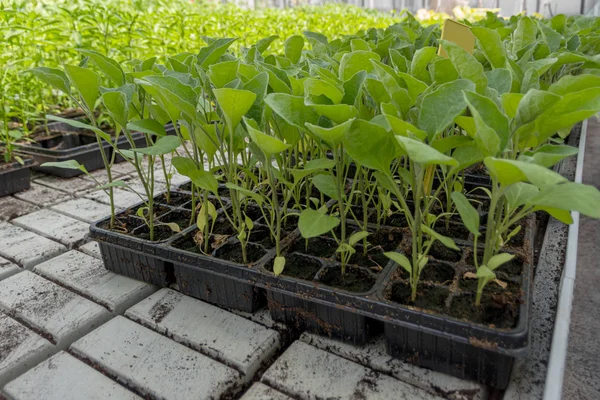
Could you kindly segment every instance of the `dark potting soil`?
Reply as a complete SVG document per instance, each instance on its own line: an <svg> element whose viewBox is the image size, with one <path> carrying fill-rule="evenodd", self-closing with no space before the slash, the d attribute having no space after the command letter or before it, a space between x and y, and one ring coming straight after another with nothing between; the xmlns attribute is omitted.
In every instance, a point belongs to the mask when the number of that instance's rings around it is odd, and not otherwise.
<svg viewBox="0 0 600 400"><path fill-rule="evenodd" d="M156 200L161 203L166 204L173 207L177 207L187 203L187 202L191 201L191 196L183 193L171 192L169 202L167 199L166 192L157 197Z"/></svg>
<svg viewBox="0 0 600 400"><path fill-rule="evenodd" d="M516 277L520 276L523 272L524 260L520 255L516 255L512 260L502 265L496 269L496 272L502 272L511 277ZM468 252L465 260L468 265L474 266L474 261L473 252L471 248ZM483 249L478 250L478 263L481 264L483 259Z"/></svg>
<svg viewBox="0 0 600 400"><path fill-rule="evenodd" d="M238 241L233 241L225 244L217 249L213 255L218 258L240 264L244 264L241 245ZM247 264L253 264L262 258L267 252L260 246L249 242L246 247L247 259Z"/></svg>
<svg viewBox="0 0 600 400"><path fill-rule="evenodd" d="M394 227L403 228L408 227L406 218L404 214L398 213L394 213L391 215L386 217L382 222L386 225Z"/></svg>
<svg viewBox="0 0 600 400"><path fill-rule="evenodd" d="M196 221L191 221L191 211L185 210L177 210L166 214L162 216L159 220L163 223L174 223L178 225L181 230L182 230L190 226L190 222L194 223Z"/></svg>
<svg viewBox="0 0 600 400"><path fill-rule="evenodd" d="M361 293L370 290L374 285L376 280L366 269L357 267L347 266L344 276L342 275L340 266L326 268L320 275L319 280L326 285L352 292Z"/></svg>
<svg viewBox="0 0 600 400"><path fill-rule="evenodd" d="M253 221L256 221L260 219L263 215L261 209L257 206L251 204L241 210L247 216Z"/></svg>
<svg viewBox="0 0 600 400"><path fill-rule="evenodd" d="M253 229L250 232L250 242L256 243L261 245L267 249L269 249L275 246L275 242L271 236L271 233L268 227L263 225L255 225ZM287 236L287 232L281 232L281 240Z"/></svg>
<svg viewBox="0 0 600 400"><path fill-rule="evenodd" d="M170 211L171 211L171 209L165 205L154 203L153 209L154 213L154 217L157 218ZM134 216L138 215L137 214L138 209L147 207L143 204L139 206L129 210L125 211L124 215L129 216L129 215Z"/></svg>
<svg viewBox="0 0 600 400"><path fill-rule="evenodd" d="M234 230L227 219L225 217L221 216L220 215L215 222L212 234L232 236L231 235L235 234Z"/></svg>
<svg viewBox="0 0 600 400"><path fill-rule="evenodd" d="M383 227L383 228L377 231L372 233L367 237L367 241L370 243L371 247L380 249L384 251L390 251L394 250L399 247L401 240L402 242L403 235L401 231L397 229Z"/></svg>
<svg viewBox="0 0 600 400"><path fill-rule="evenodd" d="M460 260L462 256L462 252L458 251L452 249L447 247L439 241L436 240L432 245L429 254L438 260L449 261L455 262Z"/></svg>
<svg viewBox="0 0 600 400"><path fill-rule="evenodd" d="M434 228L435 232L448 237L455 239L467 240L469 236L470 232L464 225L460 225L452 223L449 224L448 229L445 223L445 219L441 218L437 223Z"/></svg>
<svg viewBox="0 0 600 400"><path fill-rule="evenodd" d="M332 258L338 246L336 242L330 239L318 238L312 238L307 240L301 237L297 237L290 245L288 252L292 252L296 251L305 254L321 258Z"/></svg>
<svg viewBox="0 0 600 400"><path fill-rule="evenodd" d="M323 265L318 261L309 257L304 256L300 254L293 253L285 256L286 261L282 275L288 276L309 281L314 279L317 273ZM267 268L268 270L272 271L273 265L272 261Z"/></svg>
<svg viewBox="0 0 600 400"><path fill-rule="evenodd" d="M355 246L356 252L350 257L349 264L353 264L358 266L370 268L375 271L380 271L389 262L389 258L383 254L383 252L379 249L374 249L368 250L365 255L363 246ZM339 252L337 255L339 261Z"/></svg>
<svg viewBox="0 0 600 400"><path fill-rule="evenodd" d="M463 319L501 329L507 329L512 328L517 324L520 304L520 297L508 291L504 291L497 293L485 289L483 293L480 307L475 306L475 293L459 294L452 299L448 314L456 318Z"/></svg>
<svg viewBox="0 0 600 400"><path fill-rule="evenodd" d="M450 265L442 262L430 261L423 269L421 273L420 280L423 281L428 281L438 283L443 283L448 284L454 279L455 273L455 269Z"/></svg>
<svg viewBox="0 0 600 400"><path fill-rule="evenodd" d="M411 289L410 285L401 281L398 281L393 283L388 297L391 301L402 304L416 307L427 310L438 311L444 310L445 306L445 302L450 293L449 289L445 287L420 284L417 289L417 296L415 302L411 302Z"/></svg>
<svg viewBox="0 0 600 400"><path fill-rule="evenodd" d="M507 285L506 289L501 286L495 282L490 282L484 287L484 292L489 291L495 293L499 293L508 291L512 293L519 293L520 288L519 284L512 281L502 281L502 277L498 275L498 279L503 282ZM465 291L476 292L478 284L478 279L474 278L468 278L464 276L464 272L461 277L459 277L458 285L459 289ZM467 272L476 273L475 269Z"/></svg>
<svg viewBox="0 0 600 400"><path fill-rule="evenodd" d="M154 227L154 236L153 241L161 241L166 240L172 237L175 233L170 227L163 225L159 225ZM140 239L146 240L150 240L150 231L148 226L143 225L131 232L130 235Z"/></svg>

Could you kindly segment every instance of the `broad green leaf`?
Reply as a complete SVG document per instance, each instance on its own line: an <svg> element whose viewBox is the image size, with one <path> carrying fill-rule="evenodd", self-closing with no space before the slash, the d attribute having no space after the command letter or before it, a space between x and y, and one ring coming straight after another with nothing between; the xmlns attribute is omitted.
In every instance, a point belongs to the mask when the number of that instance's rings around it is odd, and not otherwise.
<svg viewBox="0 0 600 400"><path fill-rule="evenodd" d="M529 182L540 188L550 185L554 185L560 183L565 182L566 178L542 166L525 162L505 159L501 159L490 157L486 157L484 162L490 173L498 179L501 185L506 186L519 182Z"/></svg>
<svg viewBox="0 0 600 400"><path fill-rule="evenodd" d="M152 146L143 148L135 148L131 150L134 152L152 156L157 156L171 153L176 149L182 144L181 139L177 136L165 136L159 138Z"/></svg>
<svg viewBox="0 0 600 400"><path fill-rule="evenodd" d="M546 144L532 152L530 151L522 152L519 158L522 161L527 161L531 160L535 164L550 168L563 159L576 155L578 152L577 148L565 145L558 145Z"/></svg>
<svg viewBox="0 0 600 400"><path fill-rule="evenodd" d="M350 156L354 160L359 164L385 173L389 173L391 164L395 157L396 153L394 140L394 136L379 125L363 120L355 120L343 141L345 150Z"/></svg>
<svg viewBox="0 0 600 400"><path fill-rule="evenodd" d="M353 246L357 243L366 238L369 234L369 232L365 231L357 231L350 236L348 240L348 245Z"/></svg>
<svg viewBox="0 0 600 400"><path fill-rule="evenodd" d="M419 164L426 165L455 165L457 164L456 160L441 153L424 143L410 138L399 136L395 136L396 139L411 160Z"/></svg>
<svg viewBox="0 0 600 400"><path fill-rule="evenodd" d="M527 203L533 197L539 193L539 189L533 185L528 183L522 182L518 182L509 186L504 193L507 203L511 211L515 210L519 207Z"/></svg>
<svg viewBox="0 0 600 400"><path fill-rule="evenodd" d="M31 69L27 70L39 79L66 94L71 94L71 87L70 82L66 74L61 70L53 68L43 67L38 67Z"/></svg>
<svg viewBox="0 0 600 400"><path fill-rule="evenodd" d="M245 114L250 110L257 96L252 91L227 88L223 88L219 89L214 89L213 92L218 102L220 108L224 115L227 124L231 134L233 133Z"/></svg>
<svg viewBox="0 0 600 400"><path fill-rule="evenodd" d="M354 106L346 104L325 105L317 104L313 104L312 107L317 114L326 117L334 123L341 124L345 122L358 116L358 110Z"/></svg>
<svg viewBox="0 0 600 400"><path fill-rule="evenodd" d="M475 26L470 29L477 39L480 47L482 50L485 56L494 69L500 68L504 68L506 63L506 58L505 49L500 36L497 31L480 26Z"/></svg>
<svg viewBox="0 0 600 400"><path fill-rule="evenodd" d="M452 199L466 228L475 236L480 236L479 227L480 220L479 215L477 211L464 195L460 192L454 191L451 196Z"/></svg>
<svg viewBox="0 0 600 400"><path fill-rule="evenodd" d="M329 82L322 79L313 78L309 78L304 81L304 87L306 95L317 96L324 96L331 100L335 104L339 104L342 100L344 96L340 89L333 84Z"/></svg>
<svg viewBox="0 0 600 400"><path fill-rule="evenodd" d="M346 81L353 77L357 72L365 70L369 72L373 71L373 66L370 62L371 59L380 60L380 56L374 52L366 51L360 51L360 50L344 54L340 62L339 75L340 80Z"/></svg>
<svg viewBox="0 0 600 400"><path fill-rule="evenodd" d="M502 254L497 254L491 257L488 262L487 265L488 268L493 271L502 265L512 260L515 256L511 254L505 253L500 253Z"/></svg>
<svg viewBox="0 0 600 400"><path fill-rule="evenodd" d="M526 71L521 84L521 93L525 94L531 90L540 90L540 76L535 69L531 68Z"/></svg>
<svg viewBox="0 0 600 400"><path fill-rule="evenodd" d="M327 215L323 212L310 209L306 209L301 212L299 219L298 226L302 237L308 239L308 238L317 237L329 232L338 226L340 222L339 218Z"/></svg>
<svg viewBox="0 0 600 400"><path fill-rule="evenodd" d="M318 122L318 116L312 107L305 105L303 97L288 95L290 94L278 93L270 93L265 98L265 102L273 111L284 119L288 123L304 131L306 123L315 124Z"/></svg>
<svg viewBox="0 0 600 400"><path fill-rule="evenodd" d="M360 70L349 79L345 81L343 85L344 95L342 101L342 103L350 105L355 105L356 99L360 92L365 78L367 74L366 71Z"/></svg>
<svg viewBox="0 0 600 400"><path fill-rule="evenodd" d="M502 107L505 113L510 119L514 119L517 113L520 102L524 96L523 94L519 93L505 93L501 95L501 101Z"/></svg>
<svg viewBox="0 0 600 400"><path fill-rule="evenodd" d="M516 57L517 53L521 50L527 46L531 44L536 41L537 28L535 24L529 17L524 16L519 19L516 30L514 31L512 41L512 54Z"/></svg>
<svg viewBox="0 0 600 400"><path fill-rule="evenodd" d="M256 98L251 108L247 113L249 117L257 121L262 121L263 107L263 102L264 98L267 94L268 85L269 81L269 74L265 72L262 72L255 75L252 79L245 83L242 89L247 90L256 94Z"/></svg>
<svg viewBox="0 0 600 400"><path fill-rule="evenodd" d="M225 185L227 188L240 194L241 195L248 197L255 201L258 205L262 205L263 201L263 197L258 194L257 193L234 184L229 182L228 181Z"/></svg>
<svg viewBox="0 0 600 400"><path fill-rule="evenodd" d="M211 65L217 62L220 58L227 50L236 39L232 38L220 38L213 41L212 43L205 47L201 48L199 53L197 57L197 62L202 68L207 69Z"/></svg>
<svg viewBox="0 0 600 400"><path fill-rule="evenodd" d="M407 257L400 253L394 252L387 252L383 254L390 259L398 264L408 272L411 277L412 274L412 267L411 263Z"/></svg>
<svg viewBox="0 0 600 400"><path fill-rule="evenodd" d="M523 96L519 103L514 121L517 126L520 126L532 121L535 119L551 106L561 99L560 96L544 91L536 90L531 90Z"/></svg>
<svg viewBox="0 0 600 400"><path fill-rule="evenodd" d="M40 165L42 167L47 167L47 168L51 167L65 169L74 169L79 170L85 173L85 174L89 174L86 168L77 161L75 160L66 160L68 161L54 162L46 162Z"/></svg>
<svg viewBox="0 0 600 400"><path fill-rule="evenodd" d="M229 83L235 80L237 77L238 72L240 63L239 60L234 60L230 61L227 61L214 64L211 65L206 73L210 80L216 88L223 88Z"/></svg>
<svg viewBox="0 0 600 400"><path fill-rule="evenodd" d="M459 75L452 63L450 59L442 58L435 61L430 64L429 69L431 77L431 80L439 84L441 84L453 81L459 78Z"/></svg>
<svg viewBox="0 0 600 400"><path fill-rule="evenodd" d="M496 104L490 99L473 92L464 92L464 96L471 112L474 116L477 132L474 138L478 144L487 151L489 155L494 155L499 152L503 152L508 143L510 134L508 118L501 112Z"/></svg>
<svg viewBox="0 0 600 400"><path fill-rule="evenodd" d="M459 79L439 86L435 91L429 93L423 97L419 113L419 127L427 133L430 141L434 140L437 135L445 130L454 120L458 116L463 113L467 105L462 92L474 90L474 85L471 81L464 79Z"/></svg>
<svg viewBox="0 0 600 400"><path fill-rule="evenodd" d="M426 83L419 80L406 73L399 72L397 74L399 78L403 81L405 85L409 95L412 101L411 104L414 104L418 96L426 90L428 89L428 85Z"/></svg>
<svg viewBox="0 0 600 400"><path fill-rule="evenodd" d="M537 19L537 23L541 33L544 40L548 46L551 52L553 52L559 49L561 44L562 35L546 25L543 21Z"/></svg>
<svg viewBox="0 0 600 400"><path fill-rule="evenodd" d="M135 82L141 85L162 107L169 115L172 120L179 120L182 113L190 119L196 118L196 110L197 96L192 87L183 83L174 77L170 76L165 76L153 75L147 76L142 79L136 79Z"/></svg>
<svg viewBox="0 0 600 400"><path fill-rule="evenodd" d="M122 92L118 91L113 91L111 92L105 92L101 97L102 102L112 119L122 127L126 127L128 125L129 105L127 101L126 95Z"/></svg>
<svg viewBox="0 0 600 400"><path fill-rule="evenodd" d="M501 95L510 92L512 85L512 76L509 70L504 68L495 68L497 69L485 72L488 79L488 86L494 89Z"/></svg>
<svg viewBox="0 0 600 400"><path fill-rule="evenodd" d="M166 131L164 125L153 119L143 119L131 121L127 124L127 128L132 131L137 132L141 132L150 135L162 136L166 136Z"/></svg>
<svg viewBox="0 0 600 400"><path fill-rule="evenodd" d="M454 240L449 237L440 234L434 231L434 230L423 224L421 226L422 231L427 234L433 239L438 240L445 246L454 250L460 250L456 244L455 244Z"/></svg>
<svg viewBox="0 0 600 400"><path fill-rule="evenodd" d="M320 192L333 199L339 200L338 190L337 186L337 182L335 178L331 175L327 174L321 174L313 177L311 180L313 184ZM343 191L343 188L340 189Z"/></svg>
<svg viewBox="0 0 600 400"><path fill-rule="evenodd" d="M335 166L335 161L331 159L327 158L322 158L318 159L314 159L309 161L305 164L303 169L306 170L322 170L333 169Z"/></svg>
<svg viewBox="0 0 600 400"><path fill-rule="evenodd" d="M302 50L304 46L304 37L297 35L293 35L286 40L284 44L284 51L285 57L289 59L293 64L297 64L300 59L302 54Z"/></svg>
<svg viewBox="0 0 600 400"><path fill-rule="evenodd" d="M554 94L562 96L571 93L594 87L600 88L600 76L598 76L587 74L573 76L571 75L566 75L553 84L548 89L548 91Z"/></svg>
<svg viewBox="0 0 600 400"><path fill-rule="evenodd" d="M600 192L593 186L570 182L566 182L560 184L543 187L537 195L529 200L529 203L538 206L548 207L562 210L575 211L593 218L600 218Z"/></svg>
<svg viewBox="0 0 600 400"><path fill-rule="evenodd" d="M460 46L458 44L440 39L440 42L442 46L447 53L454 66L462 78L471 80L475 84L477 93L484 94L487 87L487 78L484 72L483 66L480 64L474 56L470 54Z"/></svg>
<svg viewBox="0 0 600 400"><path fill-rule="evenodd" d="M431 60L436 56L437 50L435 47L423 47L416 51L411 62L411 74L416 78L424 82L429 83L431 82L430 76L427 67Z"/></svg>
<svg viewBox="0 0 600 400"><path fill-rule="evenodd" d="M326 36L320 33L308 31L304 31L303 33L307 38L326 45L328 44L328 40Z"/></svg>
<svg viewBox="0 0 600 400"><path fill-rule="evenodd" d="M285 143L279 139L275 137L268 135L253 128L249 125L247 125L248 132L250 137L255 144L267 155L272 155L281 153L291 147L291 145Z"/></svg>
<svg viewBox="0 0 600 400"><path fill-rule="evenodd" d="M331 128L325 128L315 125L308 123L305 124L309 131L318 138L322 140L329 146L332 148L336 148L343 141L347 134L354 120L352 119Z"/></svg>
<svg viewBox="0 0 600 400"><path fill-rule="evenodd" d="M94 50L84 49L80 48L76 50L90 58L97 66L103 74L107 77L117 86L121 86L125 84L125 75L120 65L115 61Z"/></svg>
<svg viewBox="0 0 600 400"><path fill-rule="evenodd" d="M271 36L261 39L255 45L258 52L261 54L268 49L271 44L277 39L280 37L276 35L271 35Z"/></svg>
<svg viewBox="0 0 600 400"><path fill-rule="evenodd" d="M365 79L364 84L366 90L373 100L378 107L382 103L389 103L391 99L387 90L383 82L377 79L371 78L369 77Z"/></svg>
<svg viewBox="0 0 600 400"><path fill-rule="evenodd" d="M403 120L394 116L387 114L385 116L388 122L393 133L397 135L415 138L415 137L422 141L424 141L427 137L426 132L419 129L410 123Z"/></svg>
<svg viewBox="0 0 600 400"><path fill-rule="evenodd" d="M281 256L277 256L274 260L273 267L273 273L277 276L278 276L283 272L285 265L286 261L285 257Z"/></svg>

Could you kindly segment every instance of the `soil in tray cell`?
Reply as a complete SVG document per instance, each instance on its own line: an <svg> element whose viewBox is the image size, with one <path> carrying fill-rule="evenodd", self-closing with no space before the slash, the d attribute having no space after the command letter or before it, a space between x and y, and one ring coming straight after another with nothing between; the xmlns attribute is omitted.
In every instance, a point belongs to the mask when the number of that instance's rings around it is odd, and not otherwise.
<svg viewBox="0 0 600 400"><path fill-rule="evenodd" d="M381 271L389 261L389 258L383 254L382 250L376 248L370 249L365 253L363 247L358 245L354 247L356 251L350 258L349 264L353 264L358 266L370 268L375 271ZM339 262L339 253L335 256L337 256Z"/></svg>
<svg viewBox="0 0 600 400"><path fill-rule="evenodd" d="M422 271L419 279L423 282L430 282L442 284L450 284L453 280L455 276L455 269L449 264L442 262L433 261L429 261Z"/></svg>
<svg viewBox="0 0 600 400"><path fill-rule="evenodd" d="M300 254L293 253L285 256L286 260L285 266L282 275L288 276L309 281L314 279L317 273L323 265L318 261L309 257L304 256ZM273 262L270 262L267 268L271 272L273 268Z"/></svg>
<svg viewBox="0 0 600 400"><path fill-rule="evenodd" d="M171 192L170 195L170 201L168 201L165 193L161 194L161 195L156 197L156 201L173 207L177 207L185 204L191 201L191 196L183 193Z"/></svg>
<svg viewBox="0 0 600 400"><path fill-rule="evenodd" d="M516 277L520 276L523 272L524 262L521 256L518 255L510 261L502 265L495 270L497 272L501 272L505 274L510 277ZM467 254L465 261L470 266L474 266L473 251L470 249ZM478 263L481 264L483 259L483 250L478 251Z"/></svg>
<svg viewBox="0 0 600 400"><path fill-rule="evenodd" d="M383 251L392 251L399 247L401 241L403 237L402 232L398 229L384 227L376 232L372 232L368 237L367 235L367 240L371 247L379 249Z"/></svg>
<svg viewBox="0 0 600 400"><path fill-rule="evenodd" d="M154 225L154 236L153 241L163 241L168 239L172 237L176 233L169 226L163 225ZM148 226L143 225L128 234L140 239L146 240L150 240L150 231Z"/></svg>
<svg viewBox="0 0 600 400"><path fill-rule="evenodd" d="M253 229L250 232L250 242L259 244L268 249L269 249L275 246L275 242L272 238L271 233L268 227L263 225L255 225ZM287 234L287 232L281 232L281 238L284 238Z"/></svg>
<svg viewBox="0 0 600 400"><path fill-rule="evenodd" d="M469 232L467 228L463 225L451 223L446 228L445 219L443 218L439 220L434 229L436 233L455 239L467 240L469 236Z"/></svg>
<svg viewBox="0 0 600 400"><path fill-rule="evenodd" d="M160 222L165 223L174 223L182 230L186 228L190 225L190 222L196 222L191 220L191 212L187 210L176 210L162 216L160 219Z"/></svg>
<svg viewBox="0 0 600 400"><path fill-rule="evenodd" d="M482 296L480 307L475 306L475 293L472 292L458 295L453 298L451 304L448 314L456 318L463 319L501 329L509 329L515 327L518 321L520 302L520 296L508 290L495 291L488 288L495 283L489 283L484 289Z"/></svg>
<svg viewBox="0 0 600 400"><path fill-rule="evenodd" d="M228 261L240 264L244 264L241 244L237 241L232 241L225 244L219 248L213 253L215 257ZM246 247L247 261L248 264L253 264L262 258L267 252L260 246L249 242Z"/></svg>
<svg viewBox="0 0 600 400"><path fill-rule="evenodd" d="M360 293L368 291L374 286L376 279L369 271L363 268L348 266L346 268L345 274L342 275L341 266L327 268L322 272L319 278L320 282L330 286L352 292Z"/></svg>
<svg viewBox="0 0 600 400"><path fill-rule="evenodd" d="M436 240L432 245L429 254L437 260L449 261L456 262L460 260L462 256L462 251L457 251L447 247L439 241Z"/></svg>
<svg viewBox="0 0 600 400"><path fill-rule="evenodd" d="M109 228L110 221L108 220L99 225L100 228L120 233L131 235L134 230L144 225L144 221L141 218L137 217L137 211L139 207L144 207L144 205L126 211L117 217L116 225L114 229ZM171 210L168 208L159 204L155 204L154 208L155 218L158 219L158 218Z"/></svg>
<svg viewBox="0 0 600 400"><path fill-rule="evenodd" d="M420 284L417 288L417 296L414 303L411 300L411 288L408 283L401 281L392 282L391 288L387 296L389 300L400 304L412 306L422 309L442 312L445 308L445 303L451 293L448 288L443 286Z"/></svg>
<svg viewBox="0 0 600 400"><path fill-rule="evenodd" d="M337 248L337 243L333 240L321 238L314 238L308 239L308 243L304 238L298 237L292 242L288 251L292 252L296 251L305 254L321 258L333 258L334 255Z"/></svg>

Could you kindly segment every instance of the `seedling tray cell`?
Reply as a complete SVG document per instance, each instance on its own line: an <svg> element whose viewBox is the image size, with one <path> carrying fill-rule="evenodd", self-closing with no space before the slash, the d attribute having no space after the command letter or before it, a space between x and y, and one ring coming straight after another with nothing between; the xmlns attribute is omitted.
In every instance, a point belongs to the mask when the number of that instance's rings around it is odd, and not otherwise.
<svg viewBox="0 0 600 400"><path fill-rule="evenodd" d="M9 164L4 164L2 169L0 169L0 197L6 196L18 192L29 189L30 187L30 169L33 164L34 166L34 159L30 157L23 157L24 165L22 165L17 162Z"/></svg>

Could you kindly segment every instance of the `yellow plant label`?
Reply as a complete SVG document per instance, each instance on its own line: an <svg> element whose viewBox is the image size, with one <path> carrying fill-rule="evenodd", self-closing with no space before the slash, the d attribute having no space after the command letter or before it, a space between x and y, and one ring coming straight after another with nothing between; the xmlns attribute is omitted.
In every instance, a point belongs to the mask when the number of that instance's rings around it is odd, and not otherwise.
<svg viewBox="0 0 600 400"><path fill-rule="evenodd" d="M475 37L468 26L447 18L444 24L442 31L441 38L442 39L456 43L469 53L472 54L474 50L475 41ZM439 45L438 51L438 55L446 58L448 57L446 51Z"/></svg>

